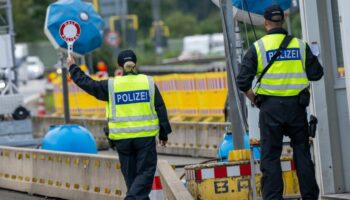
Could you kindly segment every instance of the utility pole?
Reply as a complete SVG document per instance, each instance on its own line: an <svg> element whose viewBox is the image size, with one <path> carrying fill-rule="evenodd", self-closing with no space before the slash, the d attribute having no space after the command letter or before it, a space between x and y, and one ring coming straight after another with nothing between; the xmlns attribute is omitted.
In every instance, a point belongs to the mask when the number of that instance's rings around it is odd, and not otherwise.
<svg viewBox="0 0 350 200"><path fill-rule="evenodd" d="M121 24L121 30L118 30L122 36L122 42L126 48L128 46L127 42L126 31L126 18L128 14L128 5L127 0L116 0L115 5L115 16L120 16ZM118 55L118 50L119 52L118 48L116 52Z"/></svg>
<svg viewBox="0 0 350 200"><path fill-rule="evenodd" d="M122 32L122 36L124 43L124 47L128 48L126 47L130 46L128 44L127 38L126 34L127 36L126 25L126 19L128 12L128 5L127 0L121 0L121 9L122 7L121 14L121 20Z"/></svg>
<svg viewBox="0 0 350 200"><path fill-rule="evenodd" d="M64 113L64 122L65 124L69 124L70 122L70 116L69 97L69 92L67 80L68 68L70 66L65 66L64 61L64 54L61 52L59 52L58 55L58 63L56 64L57 68L61 68L62 72L61 77L62 75L62 83L63 95Z"/></svg>
<svg viewBox="0 0 350 200"><path fill-rule="evenodd" d="M155 29L155 50L157 55L157 59L158 63L160 61L160 57L163 52L163 49L161 45L161 37L160 14L160 1L158 0L152 0L153 19L153 25Z"/></svg>
<svg viewBox="0 0 350 200"><path fill-rule="evenodd" d="M244 134L248 129L248 127L245 109L244 98L242 94L239 91L234 81L235 77L238 73L238 65L236 51L236 40L235 36L233 14L231 0L220 0L220 10L222 22L224 38L225 43L226 65L227 72L229 100L230 110L229 114L232 128L234 148L237 149L244 149Z"/></svg>

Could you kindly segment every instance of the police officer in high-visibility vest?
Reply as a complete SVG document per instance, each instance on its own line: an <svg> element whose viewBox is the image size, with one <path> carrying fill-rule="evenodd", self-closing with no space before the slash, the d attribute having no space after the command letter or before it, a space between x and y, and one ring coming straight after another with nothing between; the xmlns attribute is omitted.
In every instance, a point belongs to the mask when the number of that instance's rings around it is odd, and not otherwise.
<svg viewBox="0 0 350 200"><path fill-rule="evenodd" d="M264 15L265 21L264 25L267 31L266 35L252 45L248 50L244 57L237 80L237 85L256 106L260 108L259 121L261 140L261 170L263 175L261 182L263 200L281 200L283 192L283 184L280 159L282 149L283 135L289 136L291 140L291 145L293 148L293 157L297 171L300 189L303 200L317 200L320 192L316 181L314 165L311 159L306 108L309 103L309 81L316 81L321 79L323 75L323 69L318 60L316 55L317 51L312 52L309 46L304 41L294 37L288 37L292 39L287 42L286 48L279 49L288 34L286 30L282 28L284 23L284 13L280 6L276 5L272 5L266 9ZM261 75L260 81L253 89L252 84L255 76L259 79ZM271 60L275 60L263 75L264 68L268 66ZM278 50L280 55L276 54L276 59L272 59Z"/></svg>
<svg viewBox="0 0 350 200"><path fill-rule="evenodd" d="M155 136L159 135L159 141L162 146L166 145L168 139L167 135L172 131L168 120L166 108L160 93L154 82L152 77L137 73L136 68L137 57L132 50L124 50L118 56L118 65L124 69L124 76L117 76L112 79L100 81L96 81L92 79L79 69L75 63L73 57L67 59L67 64L73 81L81 88L91 95L100 100L108 101L107 112L109 134L109 138L116 147L121 165L121 169L128 190L125 199L130 200L147 200L152 187L153 179L156 169L157 160L156 143Z"/></svg>

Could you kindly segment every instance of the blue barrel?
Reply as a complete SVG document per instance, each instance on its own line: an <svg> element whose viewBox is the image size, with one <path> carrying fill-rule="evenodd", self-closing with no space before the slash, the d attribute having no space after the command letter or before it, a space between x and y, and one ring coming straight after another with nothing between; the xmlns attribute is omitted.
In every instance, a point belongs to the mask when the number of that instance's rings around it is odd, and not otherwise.
<svg viewBox="0 0 350 200"><path fill-rule="evenodd" d="M218 149L218 153L217 158L218 156L219 161L224 162L226 162L228 158L229 152L233 150L234 149L232 133L230 132L226 132L223 138L223 140L220 145Z"/></svg>
<svg viewBox="0 0 350 200"><path fill-rule="evenodd" d="M228 129L226 129L226 133L225 133L222 141L220 145L219 146L217 156L220 162L226 162L228 158L229 152L235 149L233 143L233 139L231 131L228 131ZM249 136L248 132L244 134L244 147L245 149L249 149L250 147L249 140ZM260 160L260 147L253 147L254 159L259 160Z"/></svg>
<svg viewBox="0 0 350 200"><path fill-rule="evenodd" d="M95 140L92 134L85 128L78 125L72 124L65 125L59 125L50 127L49 132L45 136L42 142L42 149L48 150L59 151L69 152L84 153L97 154L97 148Z"/></svg>

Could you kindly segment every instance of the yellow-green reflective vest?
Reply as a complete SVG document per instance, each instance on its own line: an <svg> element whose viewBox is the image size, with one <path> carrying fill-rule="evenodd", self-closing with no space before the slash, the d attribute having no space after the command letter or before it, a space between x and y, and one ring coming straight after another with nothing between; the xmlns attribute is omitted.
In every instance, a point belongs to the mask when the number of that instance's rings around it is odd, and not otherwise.
<svg viewBox="0 0 350 200"><path fill-rule="evenodd" d="M256 88L255 93L264 95L275 96L294 96L298 95L300 91L308 87L309 85L305 70L305 50L306 46L304 41L296 38L293 38L289 44L287 49L281 51L281 54L275 61L266 73L261 80L260 87ZM285 36L284 34L269 34L254 43L257 54L258 67L257 70L257 78L261 75L263 68L267 66L270 60L277 50Z"/></svg>
<svg viewBox="0 0 350 200"><path fill-rule="evenodd" d="M108 81L109 98L108 109L106 109L108 121L109 133L109 138L112 140L118 140L123 139L156 136L159 132L159 122L154 105L155 88L153 78L145 75L128 75L126 76L118 76Z"/></svg>

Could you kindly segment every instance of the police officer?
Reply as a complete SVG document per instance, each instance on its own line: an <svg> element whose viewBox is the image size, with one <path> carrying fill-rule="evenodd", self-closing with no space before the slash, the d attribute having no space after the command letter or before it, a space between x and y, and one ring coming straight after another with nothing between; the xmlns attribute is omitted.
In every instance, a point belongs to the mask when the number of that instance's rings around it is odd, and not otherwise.
<svg viewBox="0 0 350 200"><path fill-rule="evenodd" d="M240 71L237 80L237 84L241 91L243 91L250 100L260 108L259 121L261 140L261 169L263 176L261 181L263 199L268 200L282 200L283 184L280 159L282 149L283 135L291 137L291 144L293 148L293 156L297 171L300 189L303 200L318 200L319 190L315 177L314 165L311 159L309 142L307 117L306 108L309 102L309 81L315 81L320 80L323 75L323 69L318 60L305 42L297 38L292 39L286 49L280 51L281 55L273 63L261 80L257 87L252 89L252 83L255 76L259 77L277 50L288 33L282 27L284 23L284 13L280 6L274 5L267 8L264 14L265 21L264 26L268 33L250 47L244 57Z"/></svg>
<svg viewBox="0 0 350 200"><path fill-rule="evenodd" d="M157 160L156 143L155 136L159 134L160 145L165 146L168 138L167 135L172 131L168 120L166 108L160 93L153 80L152 77L137 73L136 68L137 58L133 51L129 50L123 50L118 56L118 65L124 69L124 75L114 77L113 79L98 81L92 79L78 68L72 56L66 60L73 81L81 88L91 95L100 100L108 102L107 114L108 118L109 138L116 146L121 166L122 173L126 182L127 189L126 200L147 200L151 189L156 168Z"/></svg>

